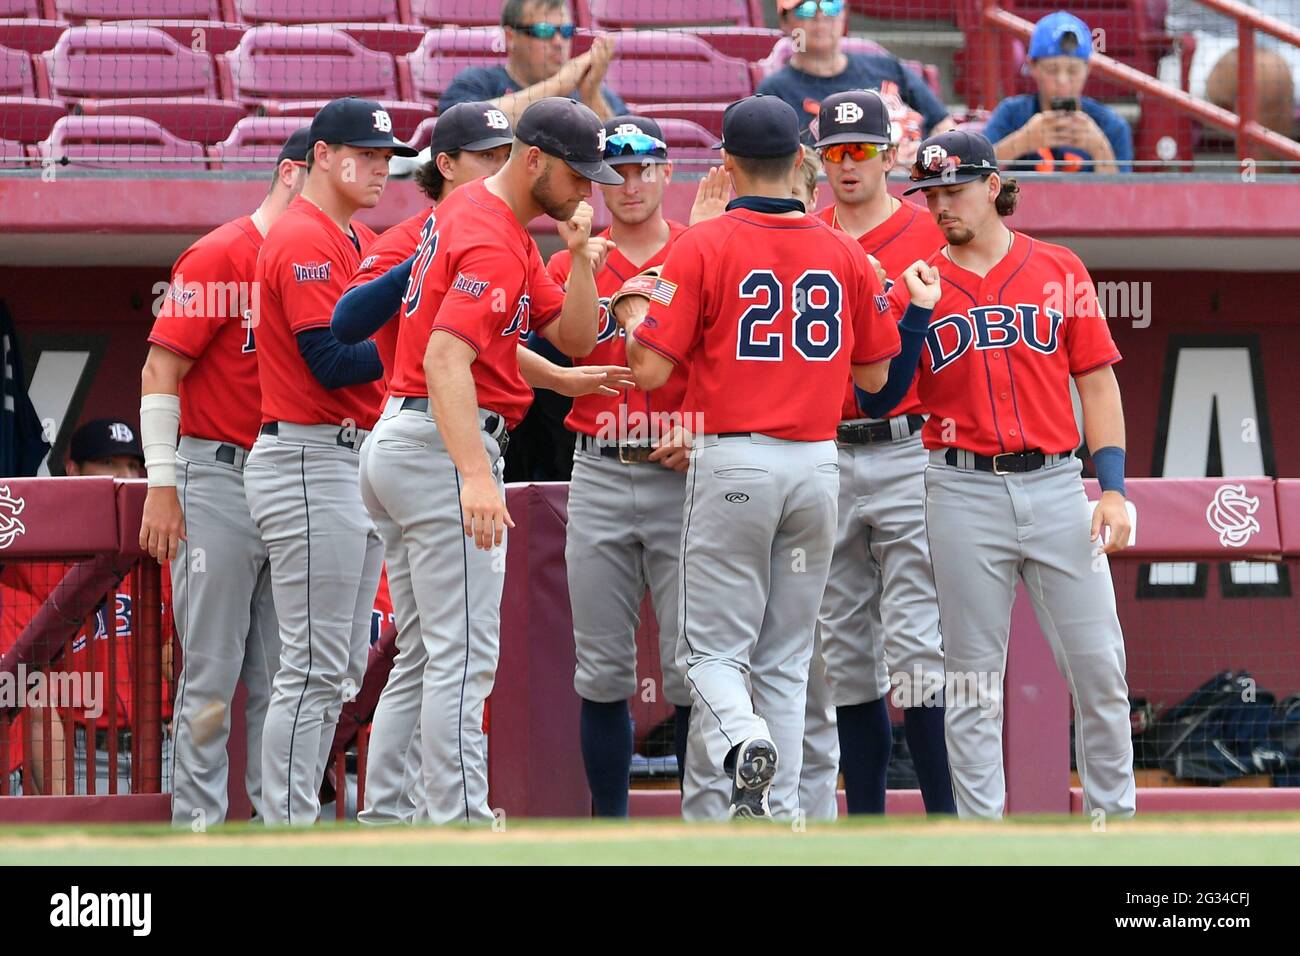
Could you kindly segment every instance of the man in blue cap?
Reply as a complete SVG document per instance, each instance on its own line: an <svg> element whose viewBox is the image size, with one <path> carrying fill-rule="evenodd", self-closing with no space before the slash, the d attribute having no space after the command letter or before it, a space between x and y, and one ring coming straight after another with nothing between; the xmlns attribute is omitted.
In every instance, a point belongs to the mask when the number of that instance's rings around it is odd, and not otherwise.
<svg viewBox="0 0 1300 956"><path fill-rule="evenodd" d="M1131 129L1115 111L1082 94L1089 74L1088 61L1092 53L1092 38L1086 23L1066 11L1056 11L1039 20L1032 35L1028 54L1029 68L1038 87L1037 94L1023 94L1004 99L993 112L983 133L994 145L998 161L1007 169L1030 169L1041 172L1131 172L1133 153Z"/></svg>

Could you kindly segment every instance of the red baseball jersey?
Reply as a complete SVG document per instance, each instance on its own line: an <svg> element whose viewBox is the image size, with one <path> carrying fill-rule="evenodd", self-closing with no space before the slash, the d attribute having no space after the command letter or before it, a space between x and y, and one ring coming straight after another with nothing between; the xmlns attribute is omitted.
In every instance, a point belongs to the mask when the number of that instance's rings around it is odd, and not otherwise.
<svg viewBox="0 0 1300 956"><path fill-rule="evenodd" d="M895 281L907 267L917 260L928 261L932 255L946 243L946 239L926 209L902 200L900 207L883 222L857 238L864 250L879 261L887 277L884 291L889 292ZM919 372L902 400L890 415L924 414L925 410L917 395ZM842 413L845 420L864 418L866 414L860 409L850 380ZM836 213L836 207L833 203L817 215L834 228L840 228Z"/></svg>
<svg viewBox="0 0 1300 956"><path fill-rule="evenodd" d="M261 288L261 320L256 327L263 422L282 421L306 425L352 423L369 430L377 419L384 389L381 380L328 390L316 379L298 351L296 334L309 329L329 327L334 307L376 235L359 221L350 223L360 248L317 206L300 195L270 230L257 261L256 275Z"/></svg>
<svg viewBox="0 0 1300 956"><path fill-rule="evenodd" d="M1071 250L1016 233L1011 251L983 278L956 265L941 251L929 259L940 271L942 289L920 359L920 399L931 415L923 431L923 444L932 449L952 446L984 455L1032 450L1055 454L1074 450L1080 441L1071 398L1070 379L1121 360L1097 301L1096 290L1084 265ZM899 283L889 294L900 314L908 299L906 285Z"/></svg>
<svg viewBox="0 0 1300 956"><path fill-rule="evenodd" d="M260 286L254 281L257 258L264 239L249 216L245 216L210 231L182 253L172 269L171 280L148 341L195 362L179 385L181 410L180 435L250 447L256 439L261 417L254 320L260 313Z"/></svg>
<svg viewBox="0 0 1300 956"><path fill-rule="evenodd" d="M624 389L619 396L587 395L575 398L564 425L572 431L596 437L604 430L606 438L619 439L627 436L608 434L609 423L628 422L630 431L636 427L632 414L644 415L647 429L655 416L680 412L688 380L687 369L678 366L663 386L649 392L636 388ZM599 329L596 348L586 358L573 360L575 365L627 365L625 336L608 308L608 302L627 280L647 269L663 263L674 241L687 227L669 220L669 239L663 248L642 265L636 267L616 248L609 253L604 267L595 279L600 297ZM566 285L571 269L571 255L566 249L552 255L547 267L548 273L561 285ZM606 230L601 236L608 239L610 231Z"/></svg>
<svg viewBox="0 0 1300 956"><path fill-rule="evenodd" d="M428 219L403 306L394 373L390 381L390 393L400 396L423 396L428 394L423 364L429 338L435 329L450 333L470 345L477 354L471 366L479 407L501 414L511 429L519 424L532 401L532 391L519 372L517 346L530 330L539 330L560 316L564 299L563 289L547 274L535 242L504 201L490 192L480 179L455 190L438 208L436 221Z"/></svg>
<svg viewBox="0 0 1300 956"><path fill-rule="evenodd" d="M671 249L651 300L650 313L634 333L638 341L690 371L685 406L701 416L706 433L757 432L788 440L813 441L834 439L841 411L844 382L853 366L888 359L899 352L899 337L882 289L860 245L812 216L789 218L736 209L684 231Z"/></svg>
<svg viewBox="0 0 1300 956"><path fill-rule="evenodd" d="M366 255L347 286L347 291L380 277L415 253L425 221L435 212L431 204L426 209L391 227L379 236L367 250ZM399 325L394 314L373 336L384 368L383 384L386 389L394 367Z"/></svg>

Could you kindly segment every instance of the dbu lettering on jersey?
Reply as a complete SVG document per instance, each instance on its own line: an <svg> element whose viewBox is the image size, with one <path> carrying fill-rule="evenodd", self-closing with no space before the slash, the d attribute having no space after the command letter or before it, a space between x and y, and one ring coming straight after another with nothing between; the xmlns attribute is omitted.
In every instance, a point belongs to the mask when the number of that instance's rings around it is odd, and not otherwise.
<svg viewBox="0 0 1300 956"><path fill-rule="evenodd" d="M1059 331L1064 318L1061 312L1034 304L1018 304L1013 307L1000 305L974 308L967 313L953 313L931 323L926 340L926 347L930 357L930 371L936 374L956 361L972 348L978 351L1013 348L1022 342L1028 348L1045 355L1055 354L1059 344Z"/></svg>
<svg viewBox="0 0 1300 956"><path fill-rule="evenodd" d="M331 273L331 262L327 261L323 263L309 263L304 265L296 263L292 264L295 280L300 283L307 282L329 282Z"/></svg>

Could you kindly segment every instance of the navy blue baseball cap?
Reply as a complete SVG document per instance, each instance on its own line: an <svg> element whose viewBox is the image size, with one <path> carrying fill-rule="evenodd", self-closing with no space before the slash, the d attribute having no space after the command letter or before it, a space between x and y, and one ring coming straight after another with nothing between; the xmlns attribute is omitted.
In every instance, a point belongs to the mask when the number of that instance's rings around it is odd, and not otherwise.
<svg viewBox="0 0 1300 956"><path fill-rule="evenodd" d="M434 157L443 152L450 153L458 151L482 152L513 143L513 131L507 115L499 109L486 102L463 102L450 107L437 118L430 146L430 156Z"/></svg>
<svg viewBox="0 0 1300 956"><path fill-rule="evenodd" d="M861 143L888 145L892 143L892 126L888 108L880 94L873 90L851 90L831 95L822 101L818 120L816 148L842 143Z"/></svg>
<svg viewBox="0 0 1300 956"><path fill-rule="evenodd" d="M1065 11L1056 11L1042 18L1036 25L1032 34L1027 57L1031 60L1057 56L1071 56L1086 60L1090 58L1092 51L1091 33L1084 21ZM1068 36L1074 37L1075 43L1068 49L1064 48L1063 41Z"/></svg>
<svg viewBox="0 0 1300 956"><path fill-rule="evenodd" d="M310 126L304 126L293 132L286 140L276 160L276 166L286 160L290 160L301 163L305 161L309 147Z"/></svg>
<svg viewBox="0 0 1300 956"><path fill-rule="evenodd" d="M725 149L731 155L749 158L770 158L793 155L800 147L800 120L794 109L780 98L772 95L756 94L731 103L723 115L723 140L713 148Z"/></svg>
<svg viewBox="0 0 1300 956"><path fill-rule="evenodd" d="M311 123L308 147L309 151L318 141L332 145L346 145L362 148L391 148L397 156L415 157L419 152L393 137L391 117L379 102L353 97L334 99L321 108Z"/></svg>
<svg viewBox="0 0 1300 956"><path fill-rule="evenodd" d="M588 107L572 99L561 97L547 97L532 103L521 115L515 129L515 138L562 160L577 173L594 182L606 185L618 185L624 182L624 177L605 162L606 129L599 117Z"/></svg>
<svg viewBox="0 0 1300 956"><path fill-rule="evenodd" d="M980 133L960 130L951 130L925 139L920 145L910 175L913 184L904 191L904 195L930 187L962 184L998 172L997 160L991 142Z"/></svg>
<svg viewBox="0 0 1300 956"><path fill-rule="evenodd" d="M605 123L606 139L604 154L606 162L612 166L624 164L663 164L669 162L668 147L661 127L653 118L634 115L619 115Z"/></svg>
<svg viewBox="0 0 1300 956"><path fill-rule="evenodd" d="M75 430L70 439L68 456L73 462L81 463L119 456L137 457L143 464L144 457L139 437L135 429L127 423L117 419L96 419L84 423Z"/></svg>

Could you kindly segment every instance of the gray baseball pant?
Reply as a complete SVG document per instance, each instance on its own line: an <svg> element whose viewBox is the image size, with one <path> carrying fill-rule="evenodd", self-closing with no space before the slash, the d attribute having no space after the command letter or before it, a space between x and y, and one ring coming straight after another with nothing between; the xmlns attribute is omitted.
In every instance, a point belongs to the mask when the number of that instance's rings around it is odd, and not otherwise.
<svg viewBox="0 0 1300 956"><path fill-rule="evenodd" d="M185 520L187 534L171 564L174 615L182 652L174 720L172 818L176 825L190 825L200 819L206 827L224 822L228 807L228 741L231 723L231 705L240 679L246 687L247 793L259 817L265 816L262 788L262 744L263 726L280 651L268 553L249 511L242 474L247 451L231 444L182 436L178 446L177 490ZM223 708L216 720L211 716L216 705ZM192 724L202 714L197 733Z"/></svg>
<svg viewBox="0 0 1300 956"><path fill-rule="evenodd" d="M280 624L281 652L263 732L263 792L267 823L309 825L319 817L319 792L342 705L359 689L368 653L371 615L383 561L383 546L357 492L358 447L366 433L331 425L298 425L280 422L277 435L261 434L248 457L244 472L247 503L270 555L272 586Z"/></svg>
<svg viewBox="0 0 1300 956"><path fill-rule="evenodd" d="M1080 478L1081 462L1069 455L1029 473L1000 475L948 465L942 450L932 452L925 474L927 526L943 630L947 673L946 737L956 806L961 817L1000 818L1005 806L1002 736L1002 701L1011 612L1018 580L1023 580L1042 629L1073 698L1077 764L1084 793L1085 813L1097 809L1120 818L1134 814L1135 788L1124 646L1108 562L1090 540L1091 510ZM958 464L969 463L971 455L960 451Z"/></svg>

